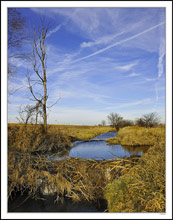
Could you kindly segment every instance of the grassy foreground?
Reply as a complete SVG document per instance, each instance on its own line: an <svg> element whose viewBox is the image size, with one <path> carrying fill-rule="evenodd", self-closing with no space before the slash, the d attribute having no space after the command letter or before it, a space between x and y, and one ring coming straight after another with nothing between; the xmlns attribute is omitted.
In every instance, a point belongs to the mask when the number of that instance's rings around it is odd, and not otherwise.
<svg viewBox="0 0 173 220"><path fill-rule="evenodd" d="M112 131L112 128L104 127L78 126L48 126L48 134L43 134L41 126L27 125L28 126L16 125L9 125L8 132L8 197L13 197L16 191L20 191L23 192L27 190L28 194L33 198L38 199L40 198L40 192L44 193L53 194L57 191L57 200L61 200L65 196L71 198L76 202L81 200L94 201L104 197L104 189L109 182L127 172L130 168L136 164L139 158L134 158L136 157L114 160L97 161L93 160L86 160L78 158L74 158L58 161L52 161L47 158L45 153L50 153L54 151L59 152L64 152L70 144L72 139L83 139L87 140L102 133Z"/></svg>
<svg viewBox="0 0 173 220"><path fill-rule="evenodd" d="M117 137L109 139L109 143L121 143L129 146L148 145L152 145L147 152L140 158L123 158L115 160L98 161L90 160L85 160L78 158L74 158L62 161L52 162L46 158L45 153L50 152L56 152L65 153L73 140L88 140L102 133L112 131L112 128L105 127L83 126L48 126L48 133L43 135L41 126L27 125L28 126L18 125L9 125L8 130L8 196L12 197L17 190L23 191L27 190L31 197L38 199L39 195L39 190L52 192L57 191L57 200L65 196L71 197L74 201L79 201L83 199L90 201L105 197L108 202L108 208L109 212L165 212L165 131L164 127L152 128L128 127L120 129Z"/></svg>
<svg viewBox="0 0 173 220"><path fill-rule="evenodd" d="M114 161L103 161L86 160L78 158L74 158L58 161L52 161L46 158L46 154L51 154L55 152L60 154L64 154L69 152L71 141L76 140L88 140L102 133L112 131L113 128L92 126L59 126L49 125L47 134L42 133L42 127L38 125L26 125L10 124L8 127L8 197L13 197L16 191L27 191L31 197L37 199L40 197L39 192L53 193L57 192L57 200L62 199L64 195L71 198L75 201L79 201L83 199L90 201L92 200L96 200L103 197L104 188L109 181L114 179L117 176L121 175L124 169L128 170L134 163L138 159L132 158L124 162L124 160Z"/></svg>
<svg viewBox="0 0 173 220"><path fill-rule="evenodd" d="M165 133L163 128L135 128L131 128L124 128L119 131L116 141L122 141L119 143L128 144L139 144L153 145L149 149L139 160L137 165L132 168L125 174L121 176L118 180L114 180L106 186L105 197L108 202L108 208L110 212L165 212ZM125 134L127 134L127 138L126 140ZM122 137L122 140L119 138ZM112 142L112 140L108 142Z"/></svg>
<svg viewBox="0 0 173 220"><path fill-rule="evenodd" d="M97 161L88 159L72 158L66 160L58 161L52 161L48 160L45 156L41 155L41 156L32 155L29 153L17 153L9 152L8 159L8 197L14 198L15 191L19 191L23 192L27 190L28 194L33 198L38 199L41 197L40 192L53 195L57 192L56 196L57 196L56 200L61 200L65 196L71 198L75 202L83 200L92 201L96 201L99 199L103 199L104 195L103 196L104 190L107 184L114 179L122 175L122 173L127 172L139 159L134 157L130 158L126 158L126 160L121 159L117 160L113 160Z"/></svg>

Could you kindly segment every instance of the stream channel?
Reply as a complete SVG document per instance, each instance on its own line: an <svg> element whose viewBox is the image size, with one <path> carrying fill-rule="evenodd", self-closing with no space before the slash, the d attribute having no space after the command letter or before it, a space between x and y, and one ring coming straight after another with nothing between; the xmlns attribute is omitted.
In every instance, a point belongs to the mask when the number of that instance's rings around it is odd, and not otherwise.
<svg viewBox="0 0 173 220"><path fill-rule="evenodd" d="M54 160L60 160L71 157L78 157L84 159L92 159L97 160L112 159L118 157L122 157L134 155L143 155L147 151L148 147L134 147L130 146L112 145L108 145L105 140L112 137L116 137L116 132L108 132L110 133L105 133L98 136L94 138L90 141L77 141L73 142L69 155L62 157L55 156L53 157L48 157L49 159ZM100 205L83 201L77 203L73 203L72 199L64 198L63 202L54 203L55 196L51 196L47 195L42 197L47 200L35 200L31 198L27 199L27 193L24 193L22 196L19 192L13 199L9 199L8 204L8 212L104 212L107 208L106 200L100 201Z"/></svg>

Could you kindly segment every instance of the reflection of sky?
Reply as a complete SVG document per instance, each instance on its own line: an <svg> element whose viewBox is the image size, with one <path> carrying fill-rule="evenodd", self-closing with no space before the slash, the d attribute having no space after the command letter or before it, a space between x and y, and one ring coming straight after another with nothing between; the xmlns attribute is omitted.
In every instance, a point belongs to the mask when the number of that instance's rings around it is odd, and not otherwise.
<svg viewBox="0 0 173 220"><path fill-rule="evenodd" d="M93 140L94 140L105 139L103 140L114 137L118 134L115 132L111 132L107 133L104 133L99 135L92 139Z"/></svg>
<svg viewBox="0 0 173 220"><path fill-rule="evenodd" d="M108 144L104 141L92 141L90 142L85 142L79 143L74 147L71 150L69 154L69 156L74 157L79 157L85 159L89 158L94 159L100 160L105 159L112 159L116 157L121 157L133 155L142 155L143 153L142 149L140 152L140 148L139 146L138 151L134 151L132 150L130 151L120 145L106 145Z"/></svg>

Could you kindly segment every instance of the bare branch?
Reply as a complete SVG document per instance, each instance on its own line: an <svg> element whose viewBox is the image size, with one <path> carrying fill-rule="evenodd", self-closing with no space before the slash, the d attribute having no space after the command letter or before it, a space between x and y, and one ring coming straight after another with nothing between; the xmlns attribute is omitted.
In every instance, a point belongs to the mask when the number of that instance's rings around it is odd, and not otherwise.
<svg viewBox="0 0 173 220"><path fill-rule="evenodd" d="M61 97L57 99L57 101L50 106L49 107L47 105L47 108L51 109L50 108L52 107L57 104L57 103L61 98Z"/></svg>
<svg viewBox="0 0 173 220"><path fill-rule="evenodd" d="M24 86L20 87L11 92L9 92L9 95L13 95L19 90L23 88L27 88L27 86Z"/></svg>
<svg viewBox="0 0 173 220"><path fill-rule="evenodd" d="M35 96L35 95L33 91L33 89L30 82L31 81L30 78L29 74L27 74L27 78L29 86L30 87L28 87L32 95L37 102L41 101Z"/></svg>
<svg viewBox="0 0 173 220"><path fill-rule="evenodd" d="M111 126L116 128L117 131L119 131L119 129L123 120L123 116L122 118L119 114L115 113L111 113L107 116L109 123L110 121Z"/></svg>

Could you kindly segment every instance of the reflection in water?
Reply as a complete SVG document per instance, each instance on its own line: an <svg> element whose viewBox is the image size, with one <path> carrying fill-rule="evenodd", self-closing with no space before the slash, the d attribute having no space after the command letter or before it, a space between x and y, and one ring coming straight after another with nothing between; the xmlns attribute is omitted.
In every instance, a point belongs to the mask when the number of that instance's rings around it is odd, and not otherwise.
<svg viewBox="0 0 173 220"><path fill-rule="evenodd" d="M147 149L144 147L135 147L137 148L126 147L119 145L109 145L104 141L94 141L90 142L84 142L74 145L76 146L72 148L69 154L69 156L74 157L78 157L84 159L92 159L99 160L108 159L112 159L116 157L122 157L134 155L143 155L143 153L145 153Z"/></svg>
<svg viewBox="0 0 173 220"><path fill-rule="evenodd" d="M99 135L92 139L93 140L105 140L109 138L115 137L117 134L116 132L111 132L107 133L104 133Z"/></svg>
<svg viewBox="0 0 173 220"><path fill-rule="evenodd" d="M149 148L149 146L122 146L124 149L131 153L134 153L136 155L137 152L142 152L143 154L147 152Z"/></svg>
<svg viewBox="0 0 173 220"><path fill-rule="evenodd" d="M92 159L99 160L108 159L112 159L116 157L122 157L134 155L143 155L148 149L149 148L145 146L133 147L129 146L113 145L108 145L106 141L102 141L111 137L115 137L116 136L116 132L110 132L108 133L102 134L94 138L93 139L92 141L88 142L77 142L73 144L73 147L70 151L69 156L72 157L78 157L84 159ZM97 141L97 140L101 140L101 141Z"/></svg>

